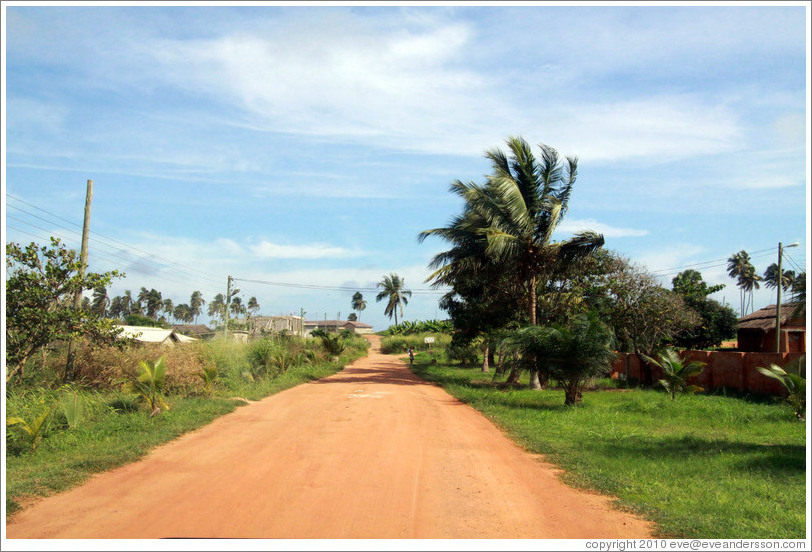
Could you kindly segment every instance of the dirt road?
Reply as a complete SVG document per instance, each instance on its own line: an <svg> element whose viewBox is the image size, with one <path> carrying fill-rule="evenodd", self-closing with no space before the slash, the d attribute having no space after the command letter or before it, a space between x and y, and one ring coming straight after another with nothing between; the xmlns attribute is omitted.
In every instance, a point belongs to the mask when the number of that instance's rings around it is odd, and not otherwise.
<svg viewBox="0 0 812 552"><path fill-rule="evenodd" d="M477 412L410 373L402 360L379 354L375 336L369 356L333 376L291 389L242 408L155 450L142 461L96 476L80 487L43 500L16 515L7 528L7 538L306 538L310 539L519 538L628 538L649 536L650 525L611 508L604 497L571 489L560 482L551 466L518 448Z"/></svg>

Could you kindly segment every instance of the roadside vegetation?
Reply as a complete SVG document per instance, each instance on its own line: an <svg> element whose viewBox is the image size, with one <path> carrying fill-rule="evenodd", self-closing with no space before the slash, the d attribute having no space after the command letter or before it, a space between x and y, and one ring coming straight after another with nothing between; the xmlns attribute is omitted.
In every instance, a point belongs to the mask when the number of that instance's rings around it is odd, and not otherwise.
<svg viewBox="0 0 812 552"><path fill-rule="evenodd" d="M797 422L793 409L770 399L704 394L685 395L675 402L664 390L637 388L620 390L612 380L598 378L586 387L581 404L575 408L564 406L565 390L554 384L540 391L530 389L527 374L517 386L504 386L504 376L496 377L457 364L435 363L427 353L418 353L413 370L423 378L441 385L452 395L483 413L528 451L545 455L545 459L564 469L563 479L573 486L595 490L618 498L617 506L656 522L658 536L673 538L805 538L806 502L806 450L805 425Z"/></svg>

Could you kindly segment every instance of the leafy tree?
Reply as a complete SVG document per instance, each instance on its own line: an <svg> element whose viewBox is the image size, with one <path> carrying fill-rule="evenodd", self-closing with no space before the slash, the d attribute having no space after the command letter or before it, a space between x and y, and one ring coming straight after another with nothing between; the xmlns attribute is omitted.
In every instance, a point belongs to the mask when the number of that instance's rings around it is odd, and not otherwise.
<svg viewBox="0 0 812 552"><path fill-rule="evenodd" d="M194 320L194 316L191 307L186 303L175 306L173 313L174 318L182 322L189 323Z"/></svg>
<svg viewBox="0 0 812 552"><path fill-rule="evenodd" d="M194 323L197 324L197 318L201 313L201 307L207 302L203 298L200 291L194 291L191 296L189 305L191 309L191 312L194 318Z"/></svg>
<svg viewBox="0 0 812 552"><path fill-rule="evenodd" d="M702 349L720 345L723 340L735 337L737 324L737 318L733 310L706 296L722 289L725 285L708 286L704 281L700 273L694 270L688 270L681 273L672 280L674 292L682 296L686 306L694 310L701 318L700 323L691 328L687 328L675 336L674 343L681 347L688 349Z"/></svg>
<svg viewBox="0 0 812 552"><path fill-rule="evenodd" d="M671 396L674 401L677 393L694 393L703 390L700 387L688 384L688 379L701 373L706 366L706 363L699 361L687 361L679 356L675 350L669 348L663 354L659 355L659 361L646 357L647 361L660 367L663 371L663 377L658 382Z"/></svg>
<svg viewBox="0 0 812 552"><path fill-rule="evenodd" d="M6 346L7 382L21 371L32 353L56 340L70 341L84 336L94 342L113 342L116 334L112 321L106 320L91 312L74 308L74 298L76 293L109 285L113 278L124 276L117 271L80 275L81 264L75 251L66 249L57 238L52 238L50 247L32 243L24 248L16 243L9 243L6 247L7 278L6 283ZM66 378L72 378L73 374L66 374Z"/></svg>
<svg viewBox="0 0 812 552"><path fill-rule="evenodd" d="M376 301L379 302L384 299L388 300L384 313L391 319L394 314L395 324L397 326L397 310L400 309L402 318L403 310L402 306L408 304L407 297L411 297L412 292L404 288L405 284L404 280L393 272L392 274L383 276L383 280L376 285L383 290L377 294Z"/></svg>
<svg viewBox="0 0 812 552"><path fill-rule="evenodd" d="M357 321L358 319L358 318L357 314L353 312L349 314L347 320L350 321Z"/></svg>
<svg viewBox="0 0 812 552"><path fill-rule="evenodd" d="M361 311L365 310L368 302L363 299L363 295L359 292L355 292L352 297L351 304L351 308L356 311L358 311L357 319L360 320L360 315Z"/></svg>
<svg viewBox="0 0 812 552"><path fill-rule="evenodd" d="M613 348L613 332L607 325L600 321L596 313L576 315L567 325L556 324L544 327L533 325L524 327L510 335L504 342L506 349L520 354L523 360L536 363L550 372L550 376L561 383L565 393L565 405L570 406L580 401L584 385L592 378L608 371L611 362L615 355Z"/></svg>

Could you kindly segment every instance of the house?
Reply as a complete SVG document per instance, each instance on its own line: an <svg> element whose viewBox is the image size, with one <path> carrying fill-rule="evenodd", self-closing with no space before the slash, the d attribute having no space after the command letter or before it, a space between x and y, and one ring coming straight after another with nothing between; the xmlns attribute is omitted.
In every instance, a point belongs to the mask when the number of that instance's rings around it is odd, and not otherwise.
<svg viewBox="0 0 812 552"><path fill-rule="evenodd" d="M304 321L304 330L307 337L311 336L313 330L318 329L322 329L328 332L340 332L344 330L349 330L357 335L370 334L374 333L371 325L357 321L339 320L322 320L318 321Z"/></svg>
<svg viewBox="0 0 812 552"><path fill-rule="evenodd" d="M239 322L246 323L248 328L248 334L250 338L258 338L268 334L279 334L284 332L290 335L303 335L303 328L302 317L294 316L260 316L252 317L246 320L240 320Z"/></svg>
<svg viewBox="0 0 812 552"><path fill-rule="evenodd" d="M119 330L118 334L123 338L131 338L140 343L149 343L173 346L178 343L187 343L199 340L179 333L172 329L166 329L157 327L139 326L129 326L118 325L114 326Z"/></svg>
<svg viewBox="0 0 812 552"><path fill-rule="evenodd" d="M183 335L199 339L204 339L212 337L215 335L215 331L204 325L184 324L182 325L173 325L172 328L175 332Z"/></svg>
<svg viewBox="0 0 812 552"><path fill-rule="evenodd" d="M767 352L771 353L776 351L776 305L770 305L739 319L737 332L738 344L738 350L744 352ZM780 352L806 352L806 334L805 319L793 317L794 304L782 304L781 308L780 341Z"/></svg>

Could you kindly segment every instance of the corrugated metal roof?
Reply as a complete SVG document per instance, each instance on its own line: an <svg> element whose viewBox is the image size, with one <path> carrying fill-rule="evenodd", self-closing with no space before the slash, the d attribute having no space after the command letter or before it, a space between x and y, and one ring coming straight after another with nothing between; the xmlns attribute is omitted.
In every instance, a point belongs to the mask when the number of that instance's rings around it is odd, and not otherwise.
<svg viewBox="0 0 812 552"><path fill-rule="evenodd" d="M154 327L132 326L117 325L116 328L119 328L121 337L134 339L137 341L147 343L155 343L180 342L184 343L197 341L197 339L180 334L171 329L167 329Z"/></svg>

